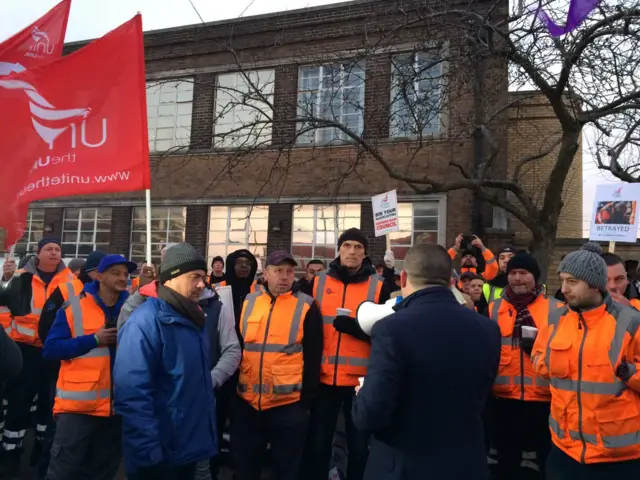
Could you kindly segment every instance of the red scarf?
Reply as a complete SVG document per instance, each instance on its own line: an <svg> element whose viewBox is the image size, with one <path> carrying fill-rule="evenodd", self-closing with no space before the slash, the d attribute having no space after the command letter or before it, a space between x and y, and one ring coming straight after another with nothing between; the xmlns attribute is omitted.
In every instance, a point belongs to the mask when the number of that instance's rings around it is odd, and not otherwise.
<svg viewBox="0 0 640 480"><path fill-rule="evenodd" d="M516 317L512 334L513 342L514 347L519 345L522 337L521 332L521 327L524 326L536 327L535 323L530 313L528 306L534 302L538 297L542 290L542 286L536 285L534 290L525 294L516 294L512 291L511 287L507 286L504 292L504 298L513 305L516 311Z"/></svg>

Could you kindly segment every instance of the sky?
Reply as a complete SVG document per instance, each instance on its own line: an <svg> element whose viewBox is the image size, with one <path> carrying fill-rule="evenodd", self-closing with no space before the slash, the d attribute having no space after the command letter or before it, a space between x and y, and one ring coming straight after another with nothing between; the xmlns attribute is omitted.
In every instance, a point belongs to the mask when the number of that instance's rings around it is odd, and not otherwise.
<svg viewBox="0 0 640 480"><path fill-rule="evenodd" d="M151 30L200 23L199 15L206 22L295 9L337 3L343 0L239 0L227 2L220 0L73 0L66 39L67 42L96 38L106 33L132 17L138 12L142 12L144 29ZM0 41L4 40L31 23L59 2L59 0L0 0ZM583 209L586 229L593 205L596 185L610 180L605 174L597 169L593 160L586 147L590 136L586 134L583 151Z"/></svg>

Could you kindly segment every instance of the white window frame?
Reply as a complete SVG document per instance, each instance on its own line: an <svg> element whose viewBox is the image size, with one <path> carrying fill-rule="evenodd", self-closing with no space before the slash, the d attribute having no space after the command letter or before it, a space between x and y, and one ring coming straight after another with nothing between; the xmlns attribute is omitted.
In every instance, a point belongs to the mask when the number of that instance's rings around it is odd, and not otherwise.
<svg viewBox="0 0 640 480"><path fill-rule="evenodd" d="M16 242L16 252L23 252L22 248L23 244L25 248L24 252L28 254L30 253L34 253L40 240L33 242L30 241L32 233L40 233L41 238L44 237L44 222L46 213L46 209L42 208L36 208L34 209L30 209L29 208L25 225L25 231L23 237ZM33 220L34 211L42 214L42 230L38 231L33 229L34 218ZM41 222L38 218L37 222Z"/></svg>
<svg viewBox="0 0 640 480"><path fill-rule="evenodd" d="M438 78L433 81L438 83L437 89L437 99L436 103L438 110L433 119L427 124L423 126L422 132L418 132L415 114L411 119L413 131L408 131L408 126L398 124L399 114L404 108L411 109L411 105L407 105L404 98L401 94L398 78L398 65L401 60L411 58L411 66L415 72L419 72L423 64L429 65L438 59L434 54L427 52L418 52L395 55L391 63L391 86L390 109L391 115L389 125L391 138L414 138L424 135L436 136L442 134L444 130L443 94L444 80L446 73L446 66L443 60L427 69L439 68ZM423 94L420 90L420 82L428 79L418 75L413 81L412 94L413 98L409 99L415 106L427 100L416 100ZM428 57L423 61L421 57Z"/></svg>
<svg viewBox="0 0 640 480"><path fill-rule="evenodd" d="M358 217L359 223L357 228L361 228L362 222L362 205L359 203L342 203L338 204L326 204L304 205L300 204L294 205L292 219L292 252L296 246L305 247L312 246L312 253L311 257L301 257L294 254L296 258L303 261L299 261L298 270L303 271L306 266L306 259L311 260L315 258L325 259L329 261L336 257L338 252L337 241L341 233L345 230L344 221L345 218L357 218L354 216L340 216L340 209L349 206L356 205L360 208ZM318 213L319 210L328 207L334 208L334 219L335 219L333 231L335 242L333 242L334 252L334 257L329 259L327 257L316 255L316 247L326 247L332 245L329 243L317 243L316 240L317 229ZM313 240L311 244L307 243L294 242L296 218L295 213L303 206L313 206L313 223L312 236ZM342 219L343 225L340 225ZM322 230L326 232L330 230Z"/></svg>
<svg viewBox="0 0 640 480"><path fill-rule="evenodd" d="M182 209L181 214L183 218L182 240L183 242L186 234L186 222L187 208L180 206L151 206L151 220L166 220L168 227L164 229L164 239L160 242L151 242L152 260L159 266L160 254L161 250L165 247L167 243L180 243L175 240L170 240L169 236L173 232L180 232L180 230L173 230L169 228L169 223L172 218L172 210L177 209ZM144 233L146 237L146 227L141 230L133 228L137 217L136 212L137 208L145 212L141 218L146 221L146 211L145 207L134 207L132 214L130 233L130 247L129 256L133 261L137 260L144 261L146 256L134 255L133 252L134 245L144 244L146 252L146 242L133 242L134 233ZM162 217L154 216L154 209L159 209L161 208L167 208L167 213L166 217ZM163 232L163 230L152 230L151 234ZM154 251L154 246L156 247Z"/></svg>
<svg viewBox="0 0 640 480"><path fill-rule="evenodd" d="M96 237L98 230L98 210L109 210L108 222L112 222L112 209L108 207L88 207L84 208L78 207L64 208L62 227L62 241L61 243L64 256L64 247L70 245L74 246L74 253L66 256L75 258L88 256L84 254L79 254L79 249L81 245L91 245L93 251L97 250ZM80 241L80 237L81 233L90 233L88 232L82 232L82 221L93 220L92 242L84 242ZM67 218L67 210L75 210L79 210L78 220ZM78 227L74 230L65 229L65 223L68 221L78 221ZM64 241L64 233L75 233L77 237L75 242ZM99 245L105 245L108 249L111 239L109 235L109 242L100 242ZM94 213L93 218L90 218L88 211L92 209ZM103 233L107 230L100 230L99 233ZM111 228L109 228L109 234L111 233ZM84 215L88 215L85 219Z"/></svg>
<svg viewBox="0 0 640 480"><path fill-rule="evenodd" d="M218 75L216 81L216 90L214 110L215 118L214 127L214 148L252 148L271 144L273 111L270 109L273 104L275 69L263 69L246 72L234 72ZM240 118L240 114L247 114L254 117L244 123ZM221 127L231 127L221 132ZM261 96L265 98L269 104L262 101ZM233 77L233 82L224 81ZM228 108L230 102L233 106Z"/></svg>
<svg viewBox="0 0 640 480"><path fill-rule="evenodd" d="M354 63L346 62L341 63L300 67L299 72L297 99L297 106L298 115L303 118L308 115L307 105L303 104L302 99L305 94L315 95L315 100L313 117L317 119L323 118L321 106L324 92L328 92L341 96L340 111L339 119L332 111L337 122L345 126L344 117L356 116L352 114L345 114L345 91L351 91L358 87L361 93L358 99L359 105L359 130L353 132L361 136L364 131L364 118L366 79L366 65L363 61ZM306 130L310 126L302 122L298 124L298 133L296 143L302 145L317 145L348 142L352 139L343 132L333 127L317 127L309 132L301 133L301 130ZM340 65L340 77L339 86L327 88L323 84L326 69L335 67ZM317 89L303 88L303 70L318 69L318 82ZM345 83L349 75L361 75L361 83L356 87L348 87ZM329 139L324 137L326 131L334 131Z"/></svg>
<svg viewBox="0 0 640 480"><path fill-rule="evenodd" d="M191 139L193 103L193 78L181 78L177 79L150 81L146 85L149 144L150 152L157 153L179 151L189 148ZM175 106L175 111L173 115L173 121L171 126L160 126L161 118L172 118L168 115L160 116L161 107L170 105ZM173 101L163 103L162 98L163 93L167 95L172 92L167 91L163 92L163 88L167 90L175 87L175 97ZM170 138L157 139L158 129L167 130L173 128L173 133ZM154 105L150 100L150 91L158 87L158 104ZM170 141L171 145L166 148L157 148L158 142ZM188 126L179 122L181 117L188 118ZM191 90L179 90L183 85L191 85ZM185 135L180 135L182 129L186 130ZM183 113L179 113L182 108Z"/></svg>
<svg viewBox="0 0 640 480"><path fill-rule="evenodd" d="M269 206L265 205L243 206L239 205L235 206L230 206L217 205L209 207L209 216L207 236L207 261L210 266L212 259L217 255L210 255L209 252L210 247L217 246L224 247L226 255L222 255L225 260L228 254L241 249L247 249L256 255L256 257L265 260L261 256L257 255L255 249L256 247L263 248L266 255L269 231L268 225L269 211ZM245 244L240 244L232 243L229 237L231 230L231 221L237 218L231 218L232 209L237 208L245 208L248 216L245 223ZM211 241L212 232L220 232L220 230L211 230L211 216L213 208L226 208L226 232L224 242L219 242ZM267 230L266 228L267 237L264 243L251 242L251 235L254 231L251 227L251 216L256 209L266 210L266 217L256 217L252 220L267 219ZM221 217L216 220L222 220ZM255 230L259 232L264 230ZM258 262L260 267L260 259Z"/></svg>

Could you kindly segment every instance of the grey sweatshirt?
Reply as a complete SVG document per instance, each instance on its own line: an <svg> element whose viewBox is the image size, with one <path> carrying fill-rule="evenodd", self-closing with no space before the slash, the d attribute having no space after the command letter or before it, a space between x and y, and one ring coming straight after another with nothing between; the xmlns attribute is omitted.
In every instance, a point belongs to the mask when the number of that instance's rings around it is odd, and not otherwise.
<svg viewBox="0 0 640 480"><path fill-rule="evenodd" d="M242 352L236 332L234 323L229 319L225 319L224 315L220 315L217 323L218 345L220 356L218 361L211 372L213 387L217 388L223 385L237 370L241 360ZM147 297L143 296L138 292L135 293L129 297L123 306L120 313L117 324L118 331L120 330L129 318L136 308L143 304ZM210 290L203 290L202 300L210 298L216 294Z"/></svg>

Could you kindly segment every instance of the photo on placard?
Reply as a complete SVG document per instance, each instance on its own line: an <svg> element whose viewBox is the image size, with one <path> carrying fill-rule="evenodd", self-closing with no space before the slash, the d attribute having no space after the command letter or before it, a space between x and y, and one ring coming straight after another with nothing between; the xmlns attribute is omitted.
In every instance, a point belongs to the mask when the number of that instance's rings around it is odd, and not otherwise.
<svg viewBox="0 0 640 480"><path fill-rule="evenodd" d="M637 201L614 200L616 201L600 201L597 205L594 222L601 225L633 225L637 205Z"/></svg>

